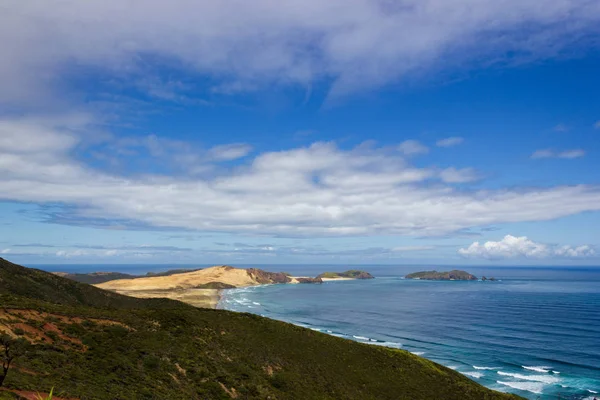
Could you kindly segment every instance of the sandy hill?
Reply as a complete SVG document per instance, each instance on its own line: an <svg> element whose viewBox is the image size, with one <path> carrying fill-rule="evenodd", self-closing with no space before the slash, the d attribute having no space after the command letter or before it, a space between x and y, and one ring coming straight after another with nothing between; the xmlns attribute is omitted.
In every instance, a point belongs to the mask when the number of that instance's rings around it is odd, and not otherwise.
<svg viewBox="0 0 600 400"><path fill-rule="evenodd" d="M120 279L98 284L97 287L112 290L165 290L182 289L205 288L207 284L215 283L219 283L235 287L250 286L269 283L283 283L289 281L284 274L278 273L271 273L256 269L242 269L229 266L217 266L191 272L167 276L150 277L131 279Z"/></svg>
<svg viewBox="0 0 600 400"><path fill-rule="evenodd" d="M99 288L113 291L120 294L141 298L167 298L184 302L198 307L215 308L219 299L219 289L250 286L274 283L286 283L291 282L291 278L283 273L273 273L254 268L246 269L235 268L230 266L216 266L208 268L185 273L165 276L157 276L129 279L118 279L95 285Z"/></svg>

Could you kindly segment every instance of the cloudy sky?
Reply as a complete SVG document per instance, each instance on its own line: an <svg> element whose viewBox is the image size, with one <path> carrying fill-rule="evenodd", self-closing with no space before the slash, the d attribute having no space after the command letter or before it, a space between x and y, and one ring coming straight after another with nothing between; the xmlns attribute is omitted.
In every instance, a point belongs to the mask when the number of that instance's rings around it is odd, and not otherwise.
<svg viewBox="0 0 600 400"><path fill-rule="evenodd" d="M74 263L229 264L274 263L600 265L600 2L584 0L424 0L238 1L173 0L169 1L65 0L60 2L4 0L0 14L0 257L27 264Z"/></svg>

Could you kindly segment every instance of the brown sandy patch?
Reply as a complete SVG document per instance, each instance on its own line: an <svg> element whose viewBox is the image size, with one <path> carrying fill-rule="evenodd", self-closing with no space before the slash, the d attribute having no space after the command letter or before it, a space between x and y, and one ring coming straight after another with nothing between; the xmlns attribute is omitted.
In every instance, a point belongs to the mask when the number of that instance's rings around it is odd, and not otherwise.
<svg viewBox="0 0 600 400"><path fill-rule="evenodd" d="M249 275L246 269L242 269L225 266L217 266L196 271L166 276L115 280L96 285L94 285L100 288L116 291L141 291L164 290L190 289L213 282L218 282L238 287L251 286L259 284L253 277Z"/></svg>

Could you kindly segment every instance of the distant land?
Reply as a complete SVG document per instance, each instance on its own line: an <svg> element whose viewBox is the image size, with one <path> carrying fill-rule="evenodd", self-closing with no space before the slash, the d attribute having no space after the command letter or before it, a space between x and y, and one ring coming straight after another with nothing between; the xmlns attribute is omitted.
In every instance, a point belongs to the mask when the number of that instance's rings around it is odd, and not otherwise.
<svg viewBox="0 0 600 400"><path fill-rule="evenodd" d="M279 399L304 399L419 400L424 399L467 400L507 400L521 397L493 391L453 370L405 351L360 343L251 314L197 308L181 302L164 299L141 299L121 295L43 271L19 266L0 258L0 346L14 359L0 383L0 399L34 399L37 393L44 397L53 389L55 398L68 399ZM231 273L246 281L262 280L261 274L244 271L245 275L237 272ZM234 268L216 267L211 272L225 278Z"/></svg>
<svg viewBox="0 0 600 400"><path fill-rule="evenodd" d="M243 269L225 265L195 270L175 270L165 273L142 276L126 277L122 279L107 280L99 283L88 282L92 279L114 276L110 274L92 273L90 277L74 276L75 280L94 283L97 287L125 295L142 298L167 298L184 302L197 307L216 308L220 297L220 290L266 284L305 284L310 283L317 284L327 281L358 279L373 279L372 275L367 272L358 270L351 270L343 272L328 272L315 277L296 277L284 272L269 272L256 268ZM62 275L69 278L74 275Z"/></svg>
<svg viewBox="0 0 600 400"><path fill-rule="evenodd" d="M440 272L433 270L435 271L424 271L412 273L405 276L406 279L427 280L450 280L471 281L475 281L479 279L477 277L465 271L459 270L454 270L447 272Z"/></svg>
<svg viewBox="0 0 600 400"><path fill-rule="evenodd" d="M370 273L364 271L358 270L348 270L348 271L337 273L339 272L326 272L321 274L316 277L325 280L348 279L375 279Z"/></svg>

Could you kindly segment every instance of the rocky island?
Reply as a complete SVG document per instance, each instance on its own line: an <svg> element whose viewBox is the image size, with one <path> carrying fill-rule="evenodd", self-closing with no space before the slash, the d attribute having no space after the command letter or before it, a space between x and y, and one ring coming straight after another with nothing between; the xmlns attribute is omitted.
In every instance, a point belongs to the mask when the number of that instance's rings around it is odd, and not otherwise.
<svg viewBox="0 0 600 400"><path fill-rule="evenodd" d="M406 279L427 280L447 280L452 281L456 280L467 281L475 281L479 279L477 277L464 271L460 270L454 270L447 272L439 272L434 270L432 271L424 271L412 273L405 276Z"/></svg>

